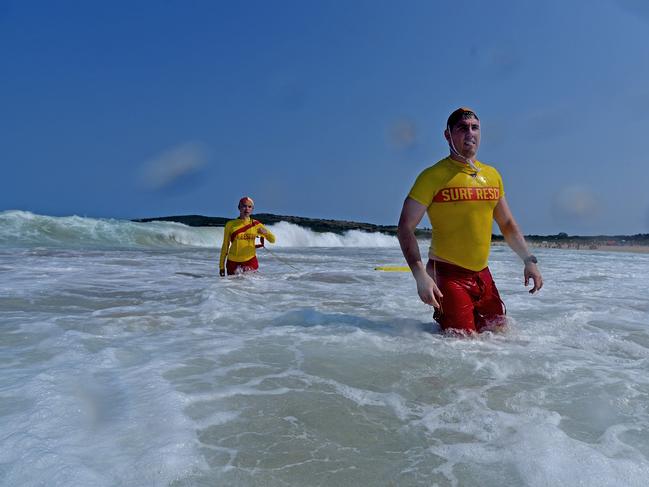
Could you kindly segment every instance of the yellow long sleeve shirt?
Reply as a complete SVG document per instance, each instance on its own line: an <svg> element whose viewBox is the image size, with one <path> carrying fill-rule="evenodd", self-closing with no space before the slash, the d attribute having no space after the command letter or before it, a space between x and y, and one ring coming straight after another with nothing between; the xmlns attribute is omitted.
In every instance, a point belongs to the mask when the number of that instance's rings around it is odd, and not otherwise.
<svg viewBox="0 0 649 487"><path fill-rule="evenodd" d="M261 223L249 218L245 220L239 218L226 222L220 257L219 268L224 270L226 256L229 261L238 262L245 262L256 256L255 239L258 237L263 237L269 242L273 244L276 240L275 236ZM258 232L263 228L267 232L264 236ZM242 231L239 230L246 226L250 227ZM258 224L253 225L254 221Z"/></svg>

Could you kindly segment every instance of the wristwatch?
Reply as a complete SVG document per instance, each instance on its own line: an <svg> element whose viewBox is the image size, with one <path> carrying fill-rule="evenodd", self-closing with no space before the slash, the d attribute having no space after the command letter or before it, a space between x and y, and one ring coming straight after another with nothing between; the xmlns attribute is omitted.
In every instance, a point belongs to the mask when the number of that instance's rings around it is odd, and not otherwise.
<svg viewBox="0 0 649 487"><path fill-rule="evenodd" d="M532 254L528 255L523 261L525 264L532 263L536 264L538 263L538 259Z"/></svg>

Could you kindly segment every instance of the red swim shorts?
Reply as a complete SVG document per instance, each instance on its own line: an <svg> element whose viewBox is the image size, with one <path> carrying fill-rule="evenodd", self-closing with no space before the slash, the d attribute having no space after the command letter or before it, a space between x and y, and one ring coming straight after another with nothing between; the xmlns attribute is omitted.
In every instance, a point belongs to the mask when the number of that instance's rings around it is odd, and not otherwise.
<svg viewBox="0 0 649 487"><path fill-rule="evenodd" d="M470 333L496 329L506 324L505 317L506 311L488 267L476 272L451 264L438 261L429 261L428 268L433 267L436 282L443 295L441 307L435 309L434 318L445 331L451 329Z"/></svg>
<svg viewBox="0 0 649 487"><path fill-rule="evenodd" d="M239 273L257 270L259 266L256 256L251 259L247 261L243 262L237 262L229 260L226 261L226 265L227 275L233 275Z"/></svg>

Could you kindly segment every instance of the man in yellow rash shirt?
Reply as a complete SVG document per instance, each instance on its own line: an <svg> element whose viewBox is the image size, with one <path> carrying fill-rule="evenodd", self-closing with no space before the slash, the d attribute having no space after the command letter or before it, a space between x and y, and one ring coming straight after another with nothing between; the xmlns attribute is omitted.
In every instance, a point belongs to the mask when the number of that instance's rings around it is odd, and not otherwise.
<svg viewBox="0 0 649 487"><path fill-rule="evenodd" d="M423 171L418 177L403 205L398 228L398 236L403 253L416 281L418 293L422 301L435 307L435 318L444 330L457 330L470 333L499 328L505 325L505 309L487 265L491 241L492 220L496 221L507 243L524 262L524 282L527 287L531 278L534 284L529 293L537 292L543 284L536 257L530 254L524 238L510 210L505 198L502 180L497 170L475 159L480 143L480 122L475 112L467 108L458 108L449 117L444 135L449 144L450 155ZM424 213L428 213L432 228L432 236L427 265L423 264L414 232Z"/></svg>
<svg viewBox="0 0 649 487"><path fill-rule="evenodd" d="M228 275L259 269L256 255L256 248L263 246L263 240L267 239L271 244L275 242L275 236L260 222L251 218L251 214L254 208L254 201L248 196L241 198L238 207L240 214L239 219L227 221L224 231L224 237L220 255L219 272L221 277L225 276L226 270ZM255 245L256 237L262 238L262 245Z"/></svg>

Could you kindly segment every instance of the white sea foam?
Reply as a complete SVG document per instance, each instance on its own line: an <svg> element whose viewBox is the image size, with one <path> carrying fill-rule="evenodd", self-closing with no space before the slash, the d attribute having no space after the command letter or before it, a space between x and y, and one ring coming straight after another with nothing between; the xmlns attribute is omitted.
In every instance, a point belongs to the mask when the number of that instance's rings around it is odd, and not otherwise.
<svg viewBox="0 0 649 487"><path fill-rule="evenodd" d="M272 227L279 240L305 246L277 246L272 253L259 251L260 273L223 279L217 275L218 246L199 243L217 236L218 229L194 229L176 224L148 224L79 218L59 219L6 211L0 229L0 398L0 485L111 485L484 485L611 485L644 486L649 475L649 334L649 255L544 249L538 252L547 285L538 296L530 296L522 285L520 261L507 248L494 248L491 267L513 324L508 333L461 340L441 335L428 307L418 300L414 281L409 273L382 273L372 270L378 264L403 264L398 246L378 247L383 235L356 248L354 235L323 236L285 223ZM170 243L169 235L182 232L190 243ZM83 232L82 245L64 243L76 233Z"/></svg>
<svg viewBox="0 0 649 487"><path fill-rule="evenodd" d="M342 234L337 234L329 232L315 232L309 229L293 224L286 222L281 222L269 226L272 232L277 236L277 247L394 247L399 245L396 237L385 234L377 233L372 233L356 230L347 231Z"/></svg>
<svg viewBox="0 0 649 487"><path fill-rule="evenodd" d="M124 249L155 249L195 247L204 248L220 248L223 238L223 227L190 227L180 223L159 221L143 223L121 220L88 218L76 216L64 217L54 217L38 215L23 211L6 211L0 213L0 246L11 247L43 247L101 249L117 248ZM300 226L286 222L281 222L268 227L277 237L276 247L388 247L399 246L396 238L390 235L352 230L339 234L328 232L316 232Z"/></svg>

